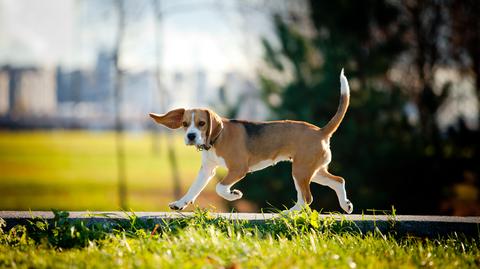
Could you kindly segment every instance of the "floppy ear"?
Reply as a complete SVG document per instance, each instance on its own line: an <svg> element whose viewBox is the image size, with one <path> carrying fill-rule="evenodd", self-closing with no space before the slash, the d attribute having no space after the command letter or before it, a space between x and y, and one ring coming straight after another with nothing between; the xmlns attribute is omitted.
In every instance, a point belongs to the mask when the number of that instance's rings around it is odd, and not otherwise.
<svg viewBox="0 0 480 269"><path fill-rule="evenodd" d="M185 110L184 108L179 108L181 109L176 109L169 112L165 114L161 114L149 113L150 117L152 117L156 122L165 126L171 129L176 129L181 127L182 125L182 121Z"/></svg>
<svg viewBox="0 0 480 269"><path fill-rule="evenodd" d="M214 142L219 135L223 128L223 123L220 116L208 109L204 110L206 111L208 118L208 127L206 132L207 134L206 142L205 144L210 147L212 139Z"/></svg>

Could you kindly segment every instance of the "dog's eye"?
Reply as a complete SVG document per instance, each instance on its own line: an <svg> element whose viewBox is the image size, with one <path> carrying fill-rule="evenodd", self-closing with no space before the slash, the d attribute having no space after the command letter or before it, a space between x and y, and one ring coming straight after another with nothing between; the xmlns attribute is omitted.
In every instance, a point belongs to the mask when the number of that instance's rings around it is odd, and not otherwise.
<svg viewBox="0 0 480 269"><path fill-rule="evenodd" d="M205 122L203 121L201 121L197 124L201 127L205 125Z"/></svg>
<svg viewBox="0 0 480 269"><path fill-rule="evenodd" d="M188 126L188 123L184 121L182 124L185 128L186 127Z"/></svg>

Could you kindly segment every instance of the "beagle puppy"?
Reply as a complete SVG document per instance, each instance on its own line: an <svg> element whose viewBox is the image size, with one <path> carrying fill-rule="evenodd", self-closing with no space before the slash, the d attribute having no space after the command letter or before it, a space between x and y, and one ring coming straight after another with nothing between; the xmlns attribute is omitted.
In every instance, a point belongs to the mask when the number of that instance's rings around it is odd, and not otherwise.
<svg viewBox="0 0 480 269"><path fill-rule="evenodd" d="M322 128L305 122L286 120L279 121L257 122L227 119L221 117L209 109L187 109L181 108L173 110L165 114L149 113L151 117L158 123L172 129L184 128L185 134L184 140L185 144L194 146L202 152L202 163L198 176L186 194L180 200L170 203L169 207L174 210L181 210L194 201L213 177L218 166L226 167L228 171L227 175L216 185L216 193L230 202L239 199L244 195L240 191L231 187L245 177L247 173L253 172L275 164L281 161L292 161L292 174L297 194L297 202L289 211L299 210L313 201L309 185L313 182L330 187L335 191L339 202L342 209L349 213L353 212L353 205L347 198L345 187L345 180L341 177L333 175L328 171L328 166L331 161L330 138L339 126L347 110L350 92L348 82L342 70L340 75L341 93L340 102L336 113L330 121Z"/></svg>

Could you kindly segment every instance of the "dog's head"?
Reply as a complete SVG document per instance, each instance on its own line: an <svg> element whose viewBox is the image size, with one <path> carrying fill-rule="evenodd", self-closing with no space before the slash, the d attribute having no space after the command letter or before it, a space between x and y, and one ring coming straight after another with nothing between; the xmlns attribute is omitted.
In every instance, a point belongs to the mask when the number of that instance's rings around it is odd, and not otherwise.
<svg viewBox="0 0 480 269"><path fill-rule="evenodd" d="M165 126L171 129L176 129L183 127L185 131L185 135L184 140L186 145L194 145L199 149L204 149L208 150L216 139L217 139L223 129L223 124L221 118L214 112L208 109L187 109L180 108L171 111L165 114L159 114L151 113L149 114L156 122Z"/></svg>

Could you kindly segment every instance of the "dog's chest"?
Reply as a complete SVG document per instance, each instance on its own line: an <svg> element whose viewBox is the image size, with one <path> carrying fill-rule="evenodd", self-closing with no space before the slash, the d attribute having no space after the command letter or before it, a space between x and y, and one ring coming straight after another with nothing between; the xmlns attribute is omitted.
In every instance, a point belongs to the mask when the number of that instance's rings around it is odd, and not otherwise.
<svg viewBox="0 0 480 269"><path fill-rule="evenodd" d="M204 160L204 162L211 163L212 163L216 166L225 167L226 169L226 164L224 159L216 154L216 152L214 148L210 149L212 150L204 151L202 151L202 156Z"/></svg>
<svg viewBox="0 0 480 269"><path fill-rule="evenodd" d="M267 167L272 166L279 162L284 161L291 161L291 159L287 156L278 156L278 157L272 160L272 159L263 160L257 163L250 166L248 172L252 172L256 171L261 170Z"/></svg>

